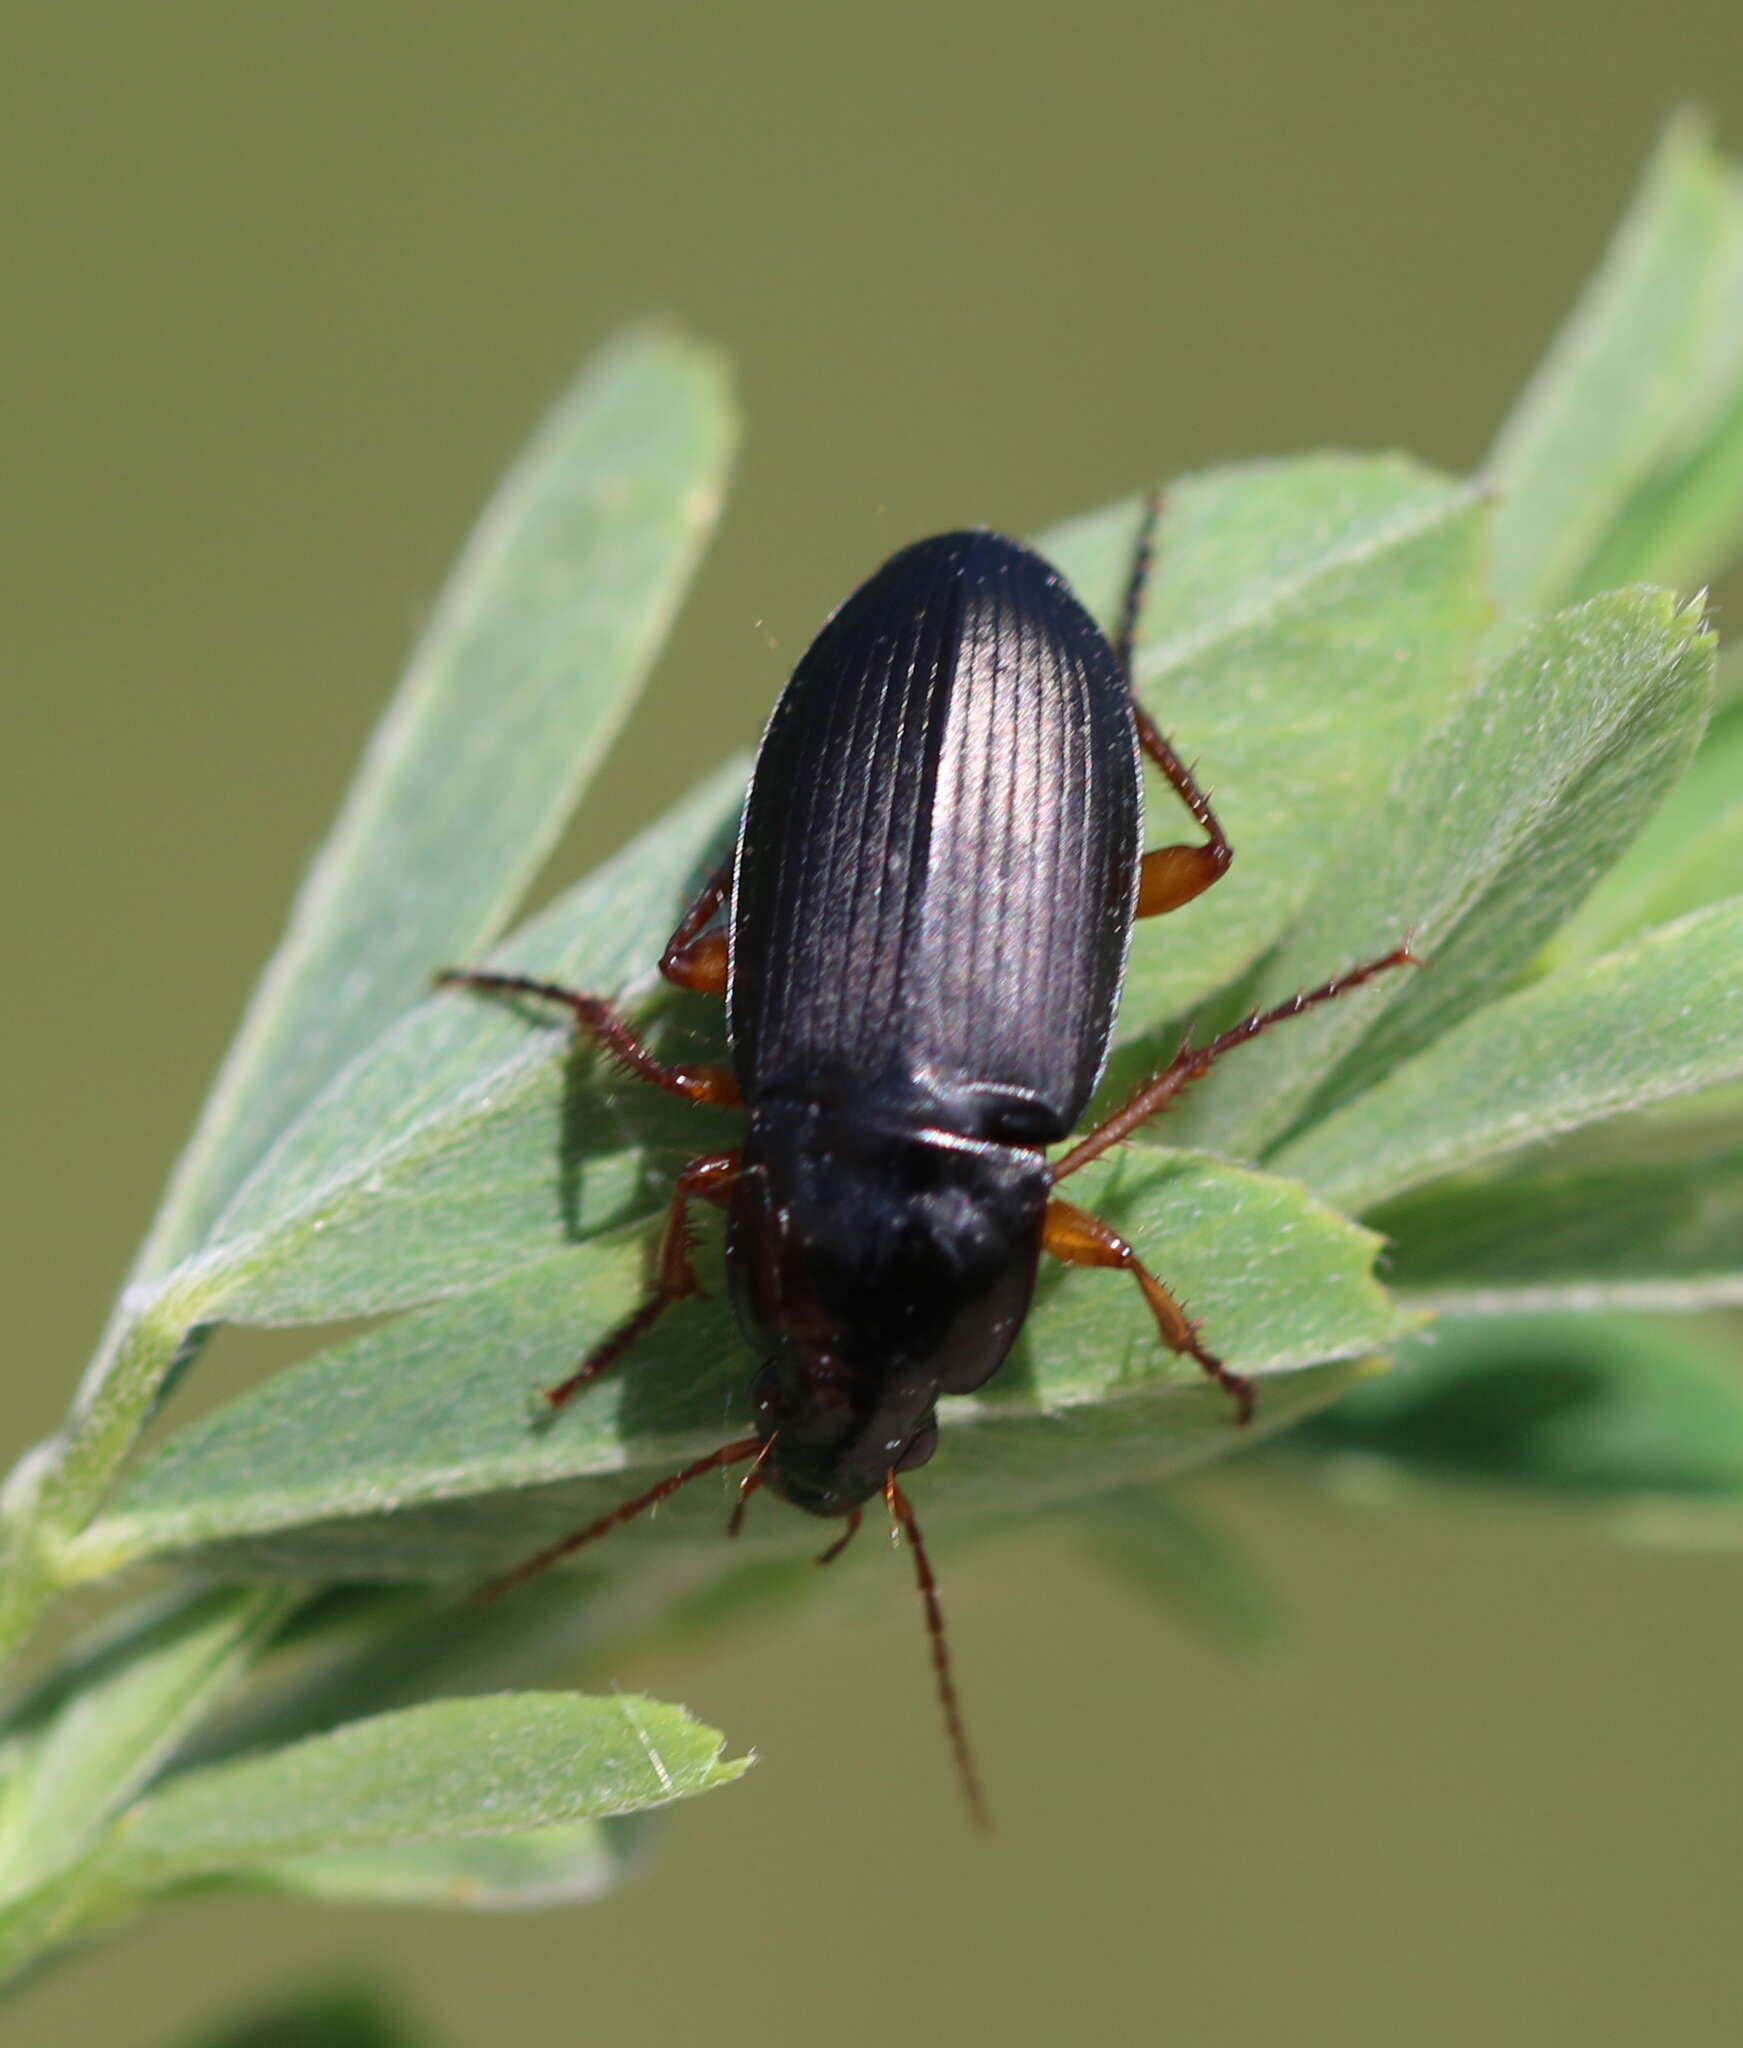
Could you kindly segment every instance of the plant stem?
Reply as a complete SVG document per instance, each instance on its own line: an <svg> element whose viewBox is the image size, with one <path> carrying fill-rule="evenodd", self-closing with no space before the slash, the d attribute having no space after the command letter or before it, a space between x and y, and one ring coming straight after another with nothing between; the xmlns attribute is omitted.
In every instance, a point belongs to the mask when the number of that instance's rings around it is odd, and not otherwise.
<svg viewBox="0 0 1743 2048"><path fill-rule="evenodd" d="M99 1508L119 1467L151 1415L165 1386L202 1338L201 1318L216 1296L208 1276L185 1273L175 1283L144 1295L125 1294L83 1379L67 1422L57 1434L25 1455L0 1489L0 1659L9 1656L24 1641L62 1581L58 1563L63 1549Z"/></svg>

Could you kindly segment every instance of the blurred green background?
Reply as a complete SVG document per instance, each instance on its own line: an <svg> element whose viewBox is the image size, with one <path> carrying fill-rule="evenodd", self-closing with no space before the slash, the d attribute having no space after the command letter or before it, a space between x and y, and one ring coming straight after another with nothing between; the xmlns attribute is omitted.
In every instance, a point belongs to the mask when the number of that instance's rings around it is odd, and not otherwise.
<svg viewBox="0 0 1743 2048"><path fill-rule="evenodd" d="M1400 445L1457 468L1472 465L1601 245L1664 112L1694 99L1743 141L1743 14L1732 0L1402 8L1369 0L849 8L304 5L9 8L4 31L8 589L0 762L8 982L1 1075L12 1359L0 1396L9 1445L51 1428L317 836L448 559L495 475L586 347L623 318L666 309L735 355L750 438L724 533L644 707L551 873L573 875L755 728L822 612L896 544L959 521L1026 530L1164 473L1248 453ZM1282 1649L1238 1668L1163 1626L1047 1526L955 1562L947 1587L962 1677L1003 1831L982 1845L956 1809L904 1567L871 1612L850 1596L716 1650L651 1655L613 1677L689 1705L764 1759L746 1783L676 1815L652 1875L594 1910L490 1922L229 1903L192 1908L43 1983L8 2016L7 2044L157 2043L254 1995L360 1965L392 1972L451 2044L775 2039L1419 2043L1733 2043L1741 2032L1738 1559L1620 1549L1576 1523L1488 1507L1366 1515L1237 1467L1196 1491L1263 1561L1291 1619Z"/></svg>

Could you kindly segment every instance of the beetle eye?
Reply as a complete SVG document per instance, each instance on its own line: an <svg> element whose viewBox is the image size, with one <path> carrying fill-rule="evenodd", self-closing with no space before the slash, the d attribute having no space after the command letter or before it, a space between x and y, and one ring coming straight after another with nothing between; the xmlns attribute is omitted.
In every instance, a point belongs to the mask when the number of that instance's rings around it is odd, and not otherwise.
<svg viewBox="0 0 1743 2048"><path fill-rule="evenodd" d="M897 1461L896 1470L902 1473L913 1470L930 1461L937 1447L939 1433L937 1419L934 1415L918 1429Z"/></svg>

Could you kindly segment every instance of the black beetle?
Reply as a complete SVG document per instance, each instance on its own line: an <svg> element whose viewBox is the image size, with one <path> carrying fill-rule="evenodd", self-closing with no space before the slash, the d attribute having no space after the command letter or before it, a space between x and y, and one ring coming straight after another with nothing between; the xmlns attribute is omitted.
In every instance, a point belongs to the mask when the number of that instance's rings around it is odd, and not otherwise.
<svg viewBox="0 0 1743 2048"><path fill-rule="evenodd" d="M1227 871L1233 852L1203 791L1135 699L1128 676L1157 505L1143 518L1117 634L1110 643L1056 571L1031 550L985 529L938 535L896 554L829 619L793 673L762 738L733 859L710 879L673 935L660 969L682 987L726 996L730 1068L675 1068L658 1061L600 998L517 975L450 972L444 982L559 1002L606 1053L642 1078L693 1101L744 1106L749 1124L740 1149L696 1159L677 1178L652 1292L548 1399L557 1407L615 1363L670 1305L696 1289L686 1208L700 1198L728 1209L726 1261L737 1317L765 1360L754 1384L755 1429L531 1559L492 1590L517 1584L708 1471L752 1458L732 1524L759 1483L812 1514L849 1519L835 1556L879 1492L913 1546L946 1716L971 1807L983 1812L949 1676L937 1599L918 1528L897 1478L932 1457L939 1395L972 1392L1000 1368L1027 1314L1040 1255L1132 1272L1168 1346L1195 1359L1250 1419L1253 1386L1205 1348L1184 1309L1114 1230L1058 1197L1055 1185L1163 1109L1232 1046L1411 957L1403 946L1179 1055L1116 1113L1050 1164L1043 1149L1067 1137L1092 1095L1107 1055L1134 920L1189 903ZM1142 851L1142 755L1160 769L1204 833L1203 841Z"/></svg>

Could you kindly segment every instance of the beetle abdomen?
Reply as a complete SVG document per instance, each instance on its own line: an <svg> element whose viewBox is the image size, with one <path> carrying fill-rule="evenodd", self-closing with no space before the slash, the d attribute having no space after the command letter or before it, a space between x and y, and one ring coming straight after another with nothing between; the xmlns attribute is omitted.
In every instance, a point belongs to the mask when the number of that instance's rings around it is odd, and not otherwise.
<svg viewBox="0 0 1743 2048"><path fill-rule="evenodd" d="M1097 1079L1113 1024L1133 907L1141 831L1139 768L1128 687L1108 643L1057 574L1035 554L994 533L970 531L928 539L898 554L840 607L800 662L766 729L746 807L735 878L729 1020L736 1068L747 1099L786 1096L829 1102L875 1091L890 1110L911 1095L914 1114L966 1133L1039 1143L1065 1134L1077 1119Z"/></svg>

